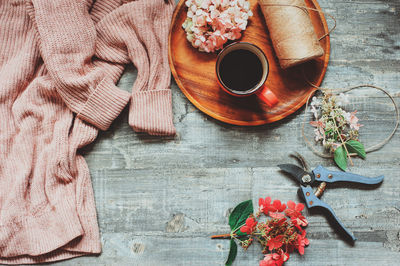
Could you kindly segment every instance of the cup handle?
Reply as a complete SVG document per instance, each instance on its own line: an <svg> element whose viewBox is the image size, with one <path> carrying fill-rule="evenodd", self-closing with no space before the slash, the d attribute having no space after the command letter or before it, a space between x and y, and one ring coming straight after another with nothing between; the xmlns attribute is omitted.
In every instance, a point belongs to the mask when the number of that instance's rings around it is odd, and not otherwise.
<svg viewBox="0 0 400 266"><path fill-rule="evenodd" d="M265 86L267 85L263 85L263 87L259 90L256 93L256 94L261 101L262 101L270 107L272 107L276 105L279 101L275 94L269 89Z"/></svg>

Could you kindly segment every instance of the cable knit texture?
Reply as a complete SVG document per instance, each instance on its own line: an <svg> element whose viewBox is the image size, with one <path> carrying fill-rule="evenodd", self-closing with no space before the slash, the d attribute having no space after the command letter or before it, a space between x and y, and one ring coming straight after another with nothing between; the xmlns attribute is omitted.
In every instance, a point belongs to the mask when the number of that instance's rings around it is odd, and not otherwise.
<svg viewBox="0 0 400 266"><path fill-rule="evenodd" d="M5 0L0 2L0 120L0 242L0 263L12 264L48 262L101 252L100 240L91 181L87 164L77 150L94 141L99 130L106 130L131 99L129 122L134 130L156 135L174 135L175 131L172 120L171 93L169 88L170 76L167 59L167 37L173 6L162 0L138 0L134 1L112 0ZM125 65L132 61L139 71L131 93L121 90L115 85L122 73Z"/></svg>

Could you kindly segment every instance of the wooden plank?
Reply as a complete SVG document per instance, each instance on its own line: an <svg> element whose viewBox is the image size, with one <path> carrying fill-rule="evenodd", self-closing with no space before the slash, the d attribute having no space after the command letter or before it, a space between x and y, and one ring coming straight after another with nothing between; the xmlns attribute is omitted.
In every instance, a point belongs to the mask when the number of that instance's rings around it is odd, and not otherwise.
<svg viewBox="0 0 400 266"><path fill-rule="evenodd" d="M171 235L167 238L162 238L158 236L139 235L134 235L127 233L120 234L116 233L111 234L103 233L104 251L101 257L84 257L67 261L62 263L64 265L125 265L144 266L167 265L185 266L190 265L222 265L225 260L228 253L229 245L229 241L219 240L210 241L207 237L175 237ZM375 242L363 242L354 247L350 247L342 242L335 240L312 240L311 247L306 249L304 257L293 253L287 265L308 265L312 266L331 265L396 265L395 253L385 249L381 249L381 243ZM237 258L234 265L240 266L257 265L262 258L260 249L252 246L246 253L239 249ZM365 252L369 250L374 250L377 252ZM387 259L381 260L386 257Z"/></svg>

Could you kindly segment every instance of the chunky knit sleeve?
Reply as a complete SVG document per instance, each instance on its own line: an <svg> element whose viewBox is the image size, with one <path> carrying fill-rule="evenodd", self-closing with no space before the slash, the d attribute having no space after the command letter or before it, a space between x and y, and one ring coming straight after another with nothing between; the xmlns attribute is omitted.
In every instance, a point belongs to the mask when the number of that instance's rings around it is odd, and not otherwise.
<svg viewBox="0 0 400 266"><path fill-rule="evenodd" d="M135 0L124 4L106 15L96 24L98 40L96 50L96 56L107 61L121 63L127 63L132 61L138 70L138 75L132 90L132 97L129 116L129 122L135 131L158 135L175 135L175 129L173 122L170 82L171 77L168 62L168 32L174 5L162 0ZM98 14L103 14L100 9L108 7L105 0L98 0L96 8Z"/></svg>
<svg viewBox="0 0 400 266"><path fill-rule="evenodd" d="M96 48L96 29L88 11L90 4L87 0L31 0L31 15L39 34L41 54L47 69L55 83L57 90L68 106L80 118L102 130L106 130L128 102L131 95L115 86L113 78L108 76L104 68L98 67L92 61Z"/></svg>

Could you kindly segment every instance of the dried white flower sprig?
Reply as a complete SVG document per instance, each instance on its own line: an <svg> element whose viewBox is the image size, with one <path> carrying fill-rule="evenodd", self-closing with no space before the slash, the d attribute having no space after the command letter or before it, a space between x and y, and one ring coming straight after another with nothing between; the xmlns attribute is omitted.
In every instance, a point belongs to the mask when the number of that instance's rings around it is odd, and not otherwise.
<svg viewBox="0 0 400 266"><path fill-rule="evenodd" d="M182 26L186 32L187 40L196 48L203 52L213 52L222 49L224 44L229 40L235 40L241 38L241 32L246 29L249 17L253 15L250 9L250 3L246 0L187 0L185 3L188 8L187 17Z"/></svg>
<svg viewBox="0 0 400 266"><path fill-rule="evenodd" d="M356 115L357 111L349 113L342 109L342 106L349 103L348 95L342 93L337 97L325 92L321 99L314 96L312 99L310 106L310 110L313 114L314 120L309 123L314 127L315 139L316 142L321 142L324 148L335 154L334 155L334 160L339 167L343 170L347 170L347 157L352 165L350 153L355 153L362 158L366 158L366 153L363 144L359 142L358 138L361 125Z"/></svg>

